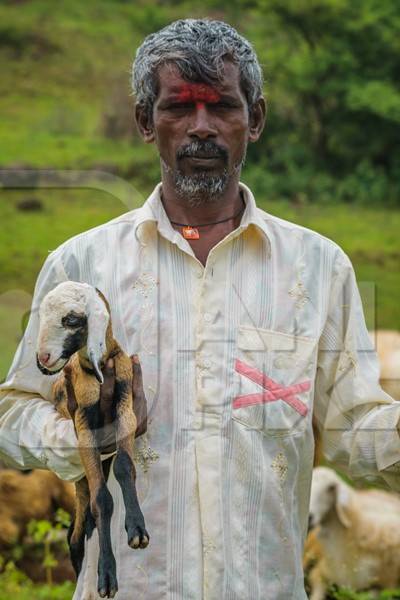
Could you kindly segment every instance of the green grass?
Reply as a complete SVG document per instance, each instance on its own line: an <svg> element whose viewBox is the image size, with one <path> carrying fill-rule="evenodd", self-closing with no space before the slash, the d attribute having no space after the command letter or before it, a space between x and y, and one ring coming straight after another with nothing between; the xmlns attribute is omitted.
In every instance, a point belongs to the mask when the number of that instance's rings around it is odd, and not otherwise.
<svg viewBox="0 0 400 600"><path fill-rule="evenodd" d="M0 575L0 600L71 600L75 589L75 584L66 580L64 583L51 585L45 584L35 584L11 563L9 563L5 566L5 570Z"/></svg>

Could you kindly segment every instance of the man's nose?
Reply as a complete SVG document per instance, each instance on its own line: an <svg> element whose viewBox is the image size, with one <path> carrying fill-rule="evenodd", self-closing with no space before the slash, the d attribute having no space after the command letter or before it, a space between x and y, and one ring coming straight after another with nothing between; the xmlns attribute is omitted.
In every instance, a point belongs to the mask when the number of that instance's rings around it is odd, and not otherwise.
<svg viewBox="0 0 400 600"><path fill-rule="evenodd" d="M217 134L217 130L215 127L212 116L209 112L205 103L196 103L195 109L192 114L187 134L192 137L196 137L202 139L206 139L210 137L215 137Z"/></svg>

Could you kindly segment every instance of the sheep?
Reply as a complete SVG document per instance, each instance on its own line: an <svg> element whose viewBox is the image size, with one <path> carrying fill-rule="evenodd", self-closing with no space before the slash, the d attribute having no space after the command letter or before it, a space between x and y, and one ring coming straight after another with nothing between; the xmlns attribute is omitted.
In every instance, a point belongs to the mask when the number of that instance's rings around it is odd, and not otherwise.
<svg viewBox="0 0 400 600"><path fill-rule="evenodd" d="M370 332L370 337L376 348L380 366L380 383L383 389L396 400L400 400L400 332L391 330L378 330Z"/></svg>
<svg viewBox="0 0 400 600"><path fill-rule="evenodd" d="M42 470L34 470L26 474L12 469L5 469L0 471L0 549L6 549L22 539L28 523L31 519L51 519L55 507L64 508L69 514L73 514L75 499L74 484L60 480L53 472Z"/></svg>
<svg viewBox="0 0 400 600"><path fill-rule="evenodd" d="M313 537L307 542L308 556L306 562L311 555L317 562L308 575L312 591L309 600L323 600L329 585L334 584L358 591L372 587L395 588L400 582L400 498L388 492L373 489L363 490L356 490L346 483L331 469L324 467L316 467L313 472L310 505L310 525L313 529Z"/></svg>
<svg viewBox="0 0 400 600"><path fill-rule="evenodd" d="M60 373L52 388L52 400L56 408L64 418L71 418L68 401L75 394L77 407L73 419L78 441L78 446L86 477L76 483L76 505L75 516L69 539L71 560L78 577L81 570L85 552L85 536L88 540L88 552L93 560L93 533L96 528L98 536L97 591L101 598L114 597L118 589L115 558L111 547L110 524L113 508L113 500L106 484L110 464L101 462L100 451L104 429L103 417L100 408L100 386L104 381L101 369L111 357L115 362L115 385L112 409L114 417L113 428L117 451L113 465L114 473L121 487L126 511L125 524L129 546L133 548L145 548L150 541L138 500L135 485L136 474L133 459L133 441L137 423L132 404L132 369L131 360L123 351L113 336L109 305L102 293L88 284L68 281L58 285L43 298L39 310L39 331L36 356L38 369L45 375ZM85 578L83 598L94 598L93 582Z"/></svg>

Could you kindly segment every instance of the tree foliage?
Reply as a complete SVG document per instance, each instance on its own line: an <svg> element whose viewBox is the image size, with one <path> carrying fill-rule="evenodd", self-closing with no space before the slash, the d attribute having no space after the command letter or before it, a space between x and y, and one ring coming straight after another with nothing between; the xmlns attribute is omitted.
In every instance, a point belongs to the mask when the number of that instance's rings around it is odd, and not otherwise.
<svg viewBox="0 0 400 600"><path fill-rule="evenodd" d="M269 101L269 116L267 128L262 143L250 150L250 162L264 168L271 191L283 195L295 196L301 193L313 200L331 199L394 202L399 198L400 164L400 94L398 77L400 72L400 3L393 0L262 0L252 3L247 28L264 66L266 78L266 94Z"/></svg>

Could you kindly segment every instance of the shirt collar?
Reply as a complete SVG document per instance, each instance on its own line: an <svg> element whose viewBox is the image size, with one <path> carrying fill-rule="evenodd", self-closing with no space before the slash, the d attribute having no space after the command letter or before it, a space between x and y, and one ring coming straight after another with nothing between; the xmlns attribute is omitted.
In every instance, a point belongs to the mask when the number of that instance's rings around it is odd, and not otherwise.
<svg viewBox="0 0 400 600"><path fill-rule="evenodd" d="M140 214L135 226L135 234L140 237L140 232L147 225L156 227L160 233L167 239L179 245L188 245L188 242L172 227L161 200L160 194L162 185L160 181L156 186L144 204L139 210ZM254 196L249 188L240 181L239 187L242 192L246 206L239 227L234 231L239 234L249 227L247 226L254 225L264 235L269 245L270 243L266 220L262 217L262 212L256 205Z"/></svg>

